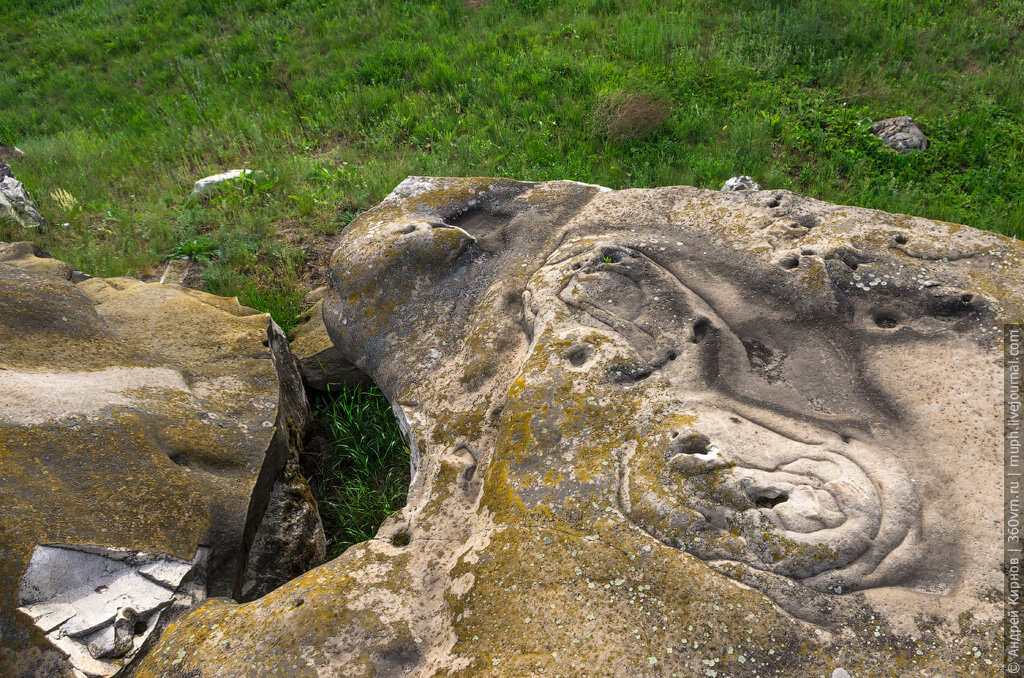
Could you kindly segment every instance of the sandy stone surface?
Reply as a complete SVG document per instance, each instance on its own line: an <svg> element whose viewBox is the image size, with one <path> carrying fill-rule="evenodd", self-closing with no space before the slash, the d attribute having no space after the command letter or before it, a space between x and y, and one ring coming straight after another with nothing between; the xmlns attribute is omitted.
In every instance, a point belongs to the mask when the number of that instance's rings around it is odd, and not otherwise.
<svg viewBox="0 0 1024 678"><path fill-rule="evenodd" d="M208 595L229 595L243 589L267 590L323 560L322 527L316 560L318 518L305 481L286 470L308 418L308 406L283 333L264 315L228 299L170 285L147 284L128 278L90 279L76 285L67 279L71 268L52 258L38 257L23 243L0 248L0 676L111 676L132 660L167 620L166 610L176 613ZM259 550L261 544L275 545L275 534L302 532L296 525L280 525L312 506L312 518L303 523L311 540L292 544L285 563ZM289 509L275 508L274 496L290 491ZM277 526L263 520L273 513Z"/></svg>
<svg viewBox="0 0 1024 678"><path fill-rule="evenodd" d="M954 224L824 203L782 191L717 192L684 187L612 191L578 183L412 177L345 230L335 253L323 320L336 346L387 393L413 450L414 475L407 504L370 540L250 604L209 601L167 630L138 676L436 676L996 676L1001 674L1001 324L1024 318L1024 247L1012 239Z"/></svg>

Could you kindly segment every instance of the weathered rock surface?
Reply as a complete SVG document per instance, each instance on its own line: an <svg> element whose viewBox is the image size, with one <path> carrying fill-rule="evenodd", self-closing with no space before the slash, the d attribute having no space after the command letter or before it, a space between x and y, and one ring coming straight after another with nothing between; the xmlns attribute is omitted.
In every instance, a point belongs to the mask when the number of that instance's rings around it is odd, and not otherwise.
<svg viewBox="0 0 1024 678"><path fill-rule="evenodd" d="M46 223L22 183L9 174L9 166L5 176L0 176L0 219L9 219L15 222L23 228L44 228Z"/></svg>
<svg viewBox="0 0 1024 678"><path fill-rule="evenodd" d="M322 312L322 300L315 303L307 313L307 319L293 330L290 346L292 353L296 356L303 379L307 386L315 390L327 392L332 387L352 387L360 384L365 386L373 383L369 377L344 356L340 350L335 347L324 324Z"/></svg>
<svg viewBox="0 0 1024 678"><path fill-rule="evenodd" d="M898 116L877 121L868 130L877 136L888 146L901 153L906 153L913 150L927 150L929 143L927 137L910 116Z"/></svg>
<svg viewBox="0 0 1024 678"><path fill-rule="evenodd" d="M169 259L160 275L158 282L162 284L174 284L183 285L191 270L193 261L188 257Z"/></svg>
<svg viewBox="0 0 1024 678"><path fill-rule="evenodd" d="M0 242L0 264L12 265L24 270L30 270L47 278L63 280L71 280L75 271L70 265L55 258L41 248L30 242L18 242L8 243Z"/></svg>
<svg viewBox="0 0 1024 678"><path fill-rule="evenodd" d="M248 605L209 600L169 628L137 675L416 676L761 676L1002 675L1001 323L1024 317L1024 246L1011 239L953 224L824 203L782 191L722 192L680 187L615 192L571 182L411 178L345 230L335 255L324 318L336 345L385 390L407 434L416 468L406 508L384 524L376 537Z"/></svg>
<svg viewBox="0 0 1024 678"><path fill-rule="evenodd" d="M6 145L7 144L0 143L0 161L9 162L13 160L23 159L27 155L19 148Z"/></svg>
<svg viewBox="0 0 1024 678"><path fill-rule="evenodd" d="M218 186L225 183L251 174L251 170L240 169L236 169L202 178L196 181L191 196L194 200L211 194L217 190Z"/></svg>
<svg viewBox="0 0 1024 678"><path fill-rule="evenodd" d="M759 191L763 188L751 177L747 175L731 177L723 184L720 190L725 191L742 191L744 190Z"/></svg>
<svg viewBox="0 0 1024 678"><path fill-rule="evenodd" d="M268 590L323 560L322 533L306 482L295 471L309 407L284 335L266 316L228 299L169 285L147 284L128 278L90 279L76 285L67 280L68 269L22 245L0 245L0 573L0 675L112 675L130 662L170 618L203 596ZM297 537L289 551L266 552L276 537Z"/></svg>

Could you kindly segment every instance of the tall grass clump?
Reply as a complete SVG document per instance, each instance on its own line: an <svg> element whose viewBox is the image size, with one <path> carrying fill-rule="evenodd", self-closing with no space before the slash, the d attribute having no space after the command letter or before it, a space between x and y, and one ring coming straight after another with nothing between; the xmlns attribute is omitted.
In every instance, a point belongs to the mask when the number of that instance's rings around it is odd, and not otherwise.
<svg viewBox="0 0 1024 678"><path fill-rule="evenodd" d="M642 139L649 136L662 127L671 115L673 108L671 102L666 99L660 99L647 92L613 92L599 97L593 116L594 131L611 140Z"/></svg>
<svg viewBox="0 0 1024 678"><path fill-rule="evenodd" d="M319 490L319 507L328 541L328 557L333 558L353 544L373 538L384 520L404 505L410 480L410 454L389 404L379 388L358 386L338 391L320 402L315 409L315 416L327 424L329 431L329 449L320 460L311 480Z"/></svg>

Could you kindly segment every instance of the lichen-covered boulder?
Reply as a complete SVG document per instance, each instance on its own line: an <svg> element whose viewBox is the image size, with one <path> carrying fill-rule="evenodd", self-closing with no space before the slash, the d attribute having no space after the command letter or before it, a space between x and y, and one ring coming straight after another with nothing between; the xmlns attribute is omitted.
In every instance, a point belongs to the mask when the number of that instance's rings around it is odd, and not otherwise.
<svg viewBox="0 0 1024 678"><path fill-rule="evenodd" d="M782 191L717 192L685 187L616 191L570 182L411 178L346 229L336 250L323 318L336 346L383 387L409 439L415 471L407 505L370 540L250 604L209 601L175 623L145 660L138 675L435 676L760 676L1001 675L1001 323L1024 317L1023 246L1008 238L952 224L824 203Z"/></svg>
<svg viewBox="0 0 1024 678"><path fill-rule="evenodd" d="M17 247L0 247L0 573L0 674L18 676L54 675L113 676L144 652L172 616L207 596L245 595L246 590L264 592L323 560L323 537L313 500L297 469L298 450L308 419L308 404L285 337L268 316L221 297L169 285L147 284L129 278L93 279L74 285L52 260ZM283 554L274 536L297 536Z"/></svg>

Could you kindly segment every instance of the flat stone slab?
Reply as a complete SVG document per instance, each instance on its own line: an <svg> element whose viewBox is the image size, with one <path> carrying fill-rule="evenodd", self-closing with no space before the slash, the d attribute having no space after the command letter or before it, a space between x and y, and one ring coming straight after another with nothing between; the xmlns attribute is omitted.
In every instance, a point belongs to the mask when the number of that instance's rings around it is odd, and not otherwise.
<svg viewBox="0 0 1024 678"><path fill-rule="evenodd" d="M378 383L393 405L412 450L414 475L407 505L371 539L248 606L208 600L165 635L138 671L141 678L171 673L234 676L253 671L293 675L606 676L757 676L1002 675L1002 323L1024 319L1024 246L1012 239L958 225L821 202L778 190L724 192L682 187L613 191L579 183L411 177L344 231L335 254L322 318L336 348Z"/></svg>

